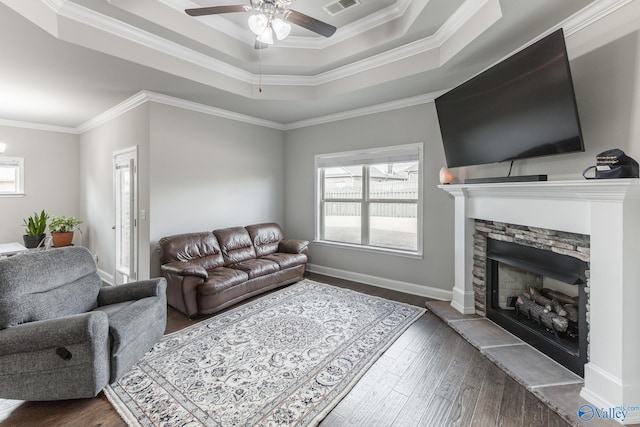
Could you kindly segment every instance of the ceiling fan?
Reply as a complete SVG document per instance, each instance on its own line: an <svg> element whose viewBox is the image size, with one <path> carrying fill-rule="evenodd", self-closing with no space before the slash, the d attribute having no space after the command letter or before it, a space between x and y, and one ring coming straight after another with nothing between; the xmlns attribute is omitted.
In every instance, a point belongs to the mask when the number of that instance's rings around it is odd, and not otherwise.
<svg viewBox="0 0 640 427"><path fill-rule="evenodd" d="M239 5L217 6L186 9L186 13L191 16L199 16L240 12L253 12L248 19L249 28L256 36L256 49L262 49L274 43L274 35L279 40L285 39L289 34L291 30L290 22L325 37L329 37L335 33L336 27L294 10L287 8L295 0L250 0L250 5Z"/></svg>

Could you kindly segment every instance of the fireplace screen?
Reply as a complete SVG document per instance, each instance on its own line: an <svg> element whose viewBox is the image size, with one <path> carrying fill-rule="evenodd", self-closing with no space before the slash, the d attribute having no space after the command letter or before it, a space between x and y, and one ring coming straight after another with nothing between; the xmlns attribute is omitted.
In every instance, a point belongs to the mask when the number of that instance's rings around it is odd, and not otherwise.
<svg viewBox="0 0 640 427"><path fill-rule="evenodd" d="M496 240L487 239L487 317L581 376L586 362L586 295L584 290L588 265L583 261L549 251Z"/></svg>

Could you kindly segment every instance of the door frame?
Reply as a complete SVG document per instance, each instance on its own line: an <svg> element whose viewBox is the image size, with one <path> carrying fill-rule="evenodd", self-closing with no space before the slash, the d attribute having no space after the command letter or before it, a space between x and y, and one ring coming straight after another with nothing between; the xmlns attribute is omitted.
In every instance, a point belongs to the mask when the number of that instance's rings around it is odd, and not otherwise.
<svg viewBox="0 0 640 427"><path fill-rule="evenodd" d="M114 223L113 227L114 233L114 264L113 269L114 273L114 284L117 285L136 280L138 275L139 249L139 230L138 207L139 200L138 177L138 146L134 146L119 150L113 152L113 163L112 167L113 173L113 201ZM132 181L130 187L132 192L131 211L132 230L131 234L130 267L130 273L127 277L126 281L123 280L124 274L118 270L119 241L117 227L119 222L117 209L118 203L117 201L119 188L117 188L118 178L118 171L117 166L118 162L118 158L125 155L130 156L132 161Z"/></svg>

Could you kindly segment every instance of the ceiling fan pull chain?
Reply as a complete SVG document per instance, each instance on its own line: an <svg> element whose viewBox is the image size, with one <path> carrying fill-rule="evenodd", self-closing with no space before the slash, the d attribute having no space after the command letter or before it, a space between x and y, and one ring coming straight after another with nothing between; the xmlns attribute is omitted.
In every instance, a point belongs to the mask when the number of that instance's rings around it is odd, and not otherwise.
<svg viewBox="0 0 640 427"><path fill-rule="evenodd" d="M261 59L261 55L262 49L259 49L259 93L262 93L262 72Z"/></svg>

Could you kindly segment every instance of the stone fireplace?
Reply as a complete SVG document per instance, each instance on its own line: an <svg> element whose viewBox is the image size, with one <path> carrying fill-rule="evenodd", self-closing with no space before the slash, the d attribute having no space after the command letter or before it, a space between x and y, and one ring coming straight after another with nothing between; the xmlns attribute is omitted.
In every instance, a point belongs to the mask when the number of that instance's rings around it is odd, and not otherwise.
<svg viewBox="0 0 640 427"><path fill-rule="evenodd" d="M580 376L584 376L584 366L587 362L588 329L587 314L588 300L589 236L580 234L476 219L473 243L473 283L476 313L486 317L547 355Z"/></svg>
<svg viewBox="0 0 640 427"><path fill-rule="evenodd" d="M640 181L631 179L592 180L443 185L439 187L454 196L455 212L454 222L455 256L454 283L451 306L463 314L477 313L486 315L488 302L483 275L487 275L485 254L479 253L476 241L485 237L500 241L510 240L522 244L521 237L529 234L535 242L532 246L567 255L587 264L584 274L589 284L581 284L571 296L579 301L581 295L590 297L580 315L589 318L588 331L589 336L587 358L580 362L584 371L584 385L579 395L597 407L640 406L640 366L636 361L640 351L640 312L637 308L640 293ZM535 274L523 280L543 289L548 279ZM514 302L513 295L506 293L498 304L501 309L508 308ZM640 413L629 413L625 423L640 423ZM518 286L507 282L503 288ZM558 239L547 239L553 232ZM526 289L516 289L515 293L524 293ZM497 228L503 230L504 234L496 233ZM563 293L572 294L569 287ZM509 271L502 276L513 276ZM566 238L575 239L566 243Z"/></svg>

